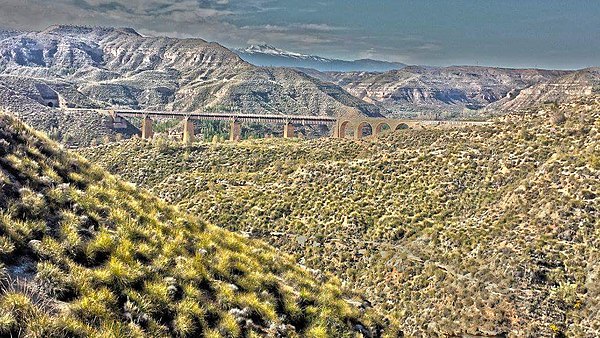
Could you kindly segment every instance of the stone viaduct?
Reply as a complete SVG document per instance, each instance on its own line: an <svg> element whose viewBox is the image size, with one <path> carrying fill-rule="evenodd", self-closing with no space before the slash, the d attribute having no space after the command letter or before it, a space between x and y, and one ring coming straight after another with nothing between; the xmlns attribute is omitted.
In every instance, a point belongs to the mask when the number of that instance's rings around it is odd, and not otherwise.
<svg viewBox="0 0 600 338"><path fill-rule="evenodd" d="M448 128L475 125L484 125L491 122L475 121L453 121L431 120L403 119L398 119L352 116L345 117L343 116L336 120L332 136L335 138L347 138L350 131L354 139L360 139L364 137L366 132L370 131L370 135L376 136L385 133L405 129L421 129L434 127L437 128Z"/></svg>
<svg viewBox="0 0 600 338"><path fill-rule="evenodd" d="M332 127L332 138L348 138L348 132L352 132L353 138L358 139L365 137L369 130L371 135L375 136L388 132L404 129L420 129L430 127L450 127L487 124L490 122L468 121L442 121L398 119L367 117L352 115L338 117L322 116L278 115L197 112L191 113L118 109L91 109L65 108L66 111L80 111L87 112L91 111L107 115L111 118L114 129L122 129L127 127L126 118L134 117L141 118L141 138L150 140L154 134L153 127L153 118L173 118L183 120L183 142L190 145L195 139L193 120L226 121L230 122L230 141L236 142L241 140L241 124L245 122L277 124L283 125L283 138L293 138L295 133L295 125L326 125Z"/></svg>

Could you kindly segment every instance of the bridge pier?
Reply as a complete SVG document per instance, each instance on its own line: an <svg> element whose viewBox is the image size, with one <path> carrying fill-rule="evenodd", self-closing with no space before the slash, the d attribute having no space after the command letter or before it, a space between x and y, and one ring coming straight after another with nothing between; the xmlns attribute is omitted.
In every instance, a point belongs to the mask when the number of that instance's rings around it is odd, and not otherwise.
<svg viewBox="0 0 600 338"><path fill-rule="evenodd" d="M141 134L142 139L152 139L153 135L154 135L152 127L153 123L152 119L147 116L145 116L142 121Z"/></svg>
<svg viewBox="0 0 600 338"><path fill-rule="evenodd" d="M332 129L332 138L340 138L340 128L339 121L336 121L336 122Z"/></svg>
<svg viewBox="0 0 600 338"><path fill-rule="evenodd" d="M289 123L287 123L284 126L283 138L293 138L294 136L294 128L293 124Z"/></svg>
<svg viewBox="0 0 600 338"><path fill-rule="evenodd" d="M106 122L106 126L109 128L114 129L126 129L128 126L127 121L122 117L116 114L114 110L109 110Z"/></svg>
<svg viewBox="0 0 600 338"><path fill-rule="evenodd" d="M194 127L193 121L189 118L185 118L183 121L183 142L185 145L189 145L193 143L195 138Z"/></svg>
<svg viewBox="0 0 600 338"><path fill-rule="evenodd" d="M363 138L362 131L357 129L355 132L354 137L355 140L358 140Z"/></svg>
<svg viewBox="0 0 600 338"><path fill-rule="evenodd" d="M356 127L354 135L354 139L358 140L363 138L364 137L363 132L363 128L368 124L366 123L361 123Z"/></svg>
<svg viewBox="0 0 600 338"><path fill-rule="evenodd" d="M233 120L231 121L230 134L230 141L235 142L237 142L241 140L241 124L239 121Z"/></svg>

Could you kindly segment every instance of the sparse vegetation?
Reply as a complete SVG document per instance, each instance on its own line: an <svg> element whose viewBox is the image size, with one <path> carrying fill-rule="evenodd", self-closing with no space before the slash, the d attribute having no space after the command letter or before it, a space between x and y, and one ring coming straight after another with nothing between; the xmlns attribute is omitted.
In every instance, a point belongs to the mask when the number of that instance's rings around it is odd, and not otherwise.
<svg viewBox="0 0 600 338"><path fill-rule="evenodd" d="M62 150L54 143L3 113L0 118L0 279L2 286L0 290L0 335L36 337L196 337L202 335L215 337L283 336L296 337L306 335L316 327L326 336L353 336L355 324L373 328L381 326L371 314L363 312L350 303L350 297L339 292L339 281L299 267L287 256L259 241L247 239L187 215L128 183L124 183L88 162Z"/></svg>
<svg viewBox="0 0 600 338"><path fill-rule="evenodd" d="M598 285L599 234L600 130L599 102L585 102L556 106L566 119L557 125L551 122L552 112L502 117L494 125L456 130L406 130L364 141L322 139L309 141L287 140L253 140L240 143L202 143L186 148L176 147L160 153L148 143L139 140L82 150L83 155L111 170L210 222L249 236L260 238L289 253L309 267L336 274L345 287L362 294L409 335L598 336L600 325L597 315L600 292ZM317 324L308 326L306 335L323 337L330 326ZM293 303L285 307L292 318L302 312ZM226 279L232 272L214 266ZM324 294L321 299L329 303L336 298ZM301 288L300 298L311 290ZM336 308L332 313L343 314L345 310ZM268 318L269 311L258 311ZM311 305L305 311L316 311Z"/></svg>

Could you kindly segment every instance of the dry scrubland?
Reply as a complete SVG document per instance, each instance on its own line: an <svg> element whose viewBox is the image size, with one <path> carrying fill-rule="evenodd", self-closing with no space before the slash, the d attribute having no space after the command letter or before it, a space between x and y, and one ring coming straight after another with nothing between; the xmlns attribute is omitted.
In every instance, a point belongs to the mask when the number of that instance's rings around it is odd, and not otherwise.
<svg viewBox="0 0 600 338"><path fill-rule="evenodd" d="M315 337L350 336L357 330L365 330L382 325L367 319L372 310L358 309L356 302L350 303L340 291L339 283L319 273L300 268L287 256L258 241L247 239L189 216L82 159L67 153L54 143L6 115L0 115L0 283L0 337L144 337L196 337L311 336Z"/></svg>
<svg viewBox="0 0 600 338"><path fill-rule="evenodd" d="M310 141L256 140L233 144L199 144L188 148L162 142L149 143L138 139L83 150L83 155L183 208L214 224L266 240L311 267L335 273L348 288L361 293L409 335L435 335L586 336L600 336L600 232L600 106L597 101L571 104L525 116L508 116L491 126L454 130L406 130L375 139L360 141L323 139Z"/></svg>

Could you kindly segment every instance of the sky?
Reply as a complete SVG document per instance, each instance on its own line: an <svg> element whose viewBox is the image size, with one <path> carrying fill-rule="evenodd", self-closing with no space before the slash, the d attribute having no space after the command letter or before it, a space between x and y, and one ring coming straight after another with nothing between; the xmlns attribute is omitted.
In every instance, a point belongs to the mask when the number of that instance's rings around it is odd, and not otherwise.
<svg viewBox="0 0 600 338"><path fill-rule="evenodd" d="M53 24L132 27L144 35L180 37L195 37L218 42L230 48L238 48L253 44L268 44L290 51L343 59L369 58L423 65L475 65L523 68L576 69L600 65L600 0L316 0L46 0L0 0L0 29L41 30Z"/></svg>

